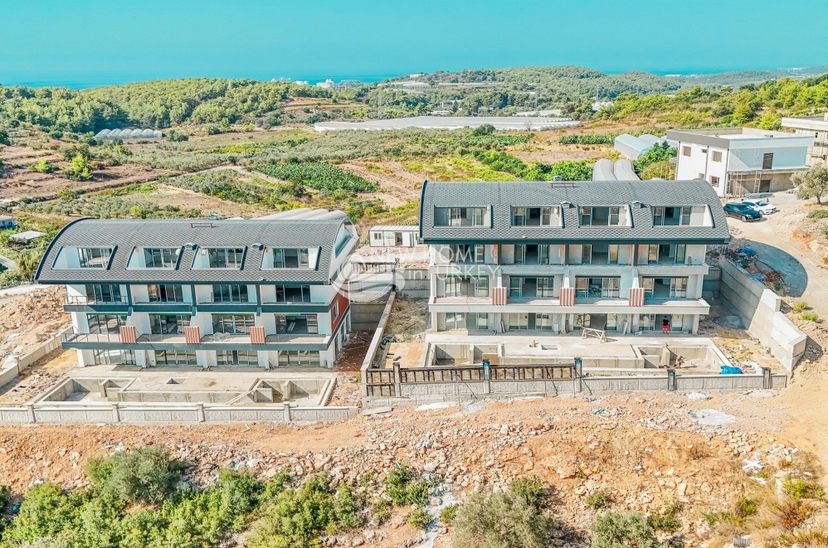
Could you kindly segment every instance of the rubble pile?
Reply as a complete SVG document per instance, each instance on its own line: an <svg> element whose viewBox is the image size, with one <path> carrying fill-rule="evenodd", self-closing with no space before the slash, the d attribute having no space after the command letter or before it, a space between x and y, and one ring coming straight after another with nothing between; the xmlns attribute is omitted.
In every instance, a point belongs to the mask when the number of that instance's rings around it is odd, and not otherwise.
<svg viewBox="0 0 828 548"><path fill-rule="evenodd" d="M19 356L25 354L41 343L46 340L71 323L71 316L63 309L66 291L64 286L52 286L19 295L0 304L0 356L10 351Z"/></svg>

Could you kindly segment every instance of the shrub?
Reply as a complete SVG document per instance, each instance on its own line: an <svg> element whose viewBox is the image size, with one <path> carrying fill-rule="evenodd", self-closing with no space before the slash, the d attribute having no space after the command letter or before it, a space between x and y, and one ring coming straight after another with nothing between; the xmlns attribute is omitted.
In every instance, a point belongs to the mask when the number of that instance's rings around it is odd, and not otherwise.
<svg viewBox="0 0 828 548"><path fill-rule="evenodd" d="M681 522L678 516L679 507L678 503L672 503L658 512L647 517L647 522L653 530L669 532L674 532L681 528Z"/></svg>
<svg viewBox="0 0 828 548"><path fill-rule="evenodd" d="M610 496L606 492L602 490L597 490L587 496L586 501L586 505L590 508L595 509L599 509L604 508L610 505L612 501Z"/></svg>
<svg viewBox="0 0 828 548"><path fill-rule="evenodd" d="M31 488L22 502L18 515L15 519L12 526L4 535L4 539L30 542L37 538L57 536L71 521L74 507L67 494L59 487L48 481Z"/></svg>
<svg viewBox="0 0 828 548"><path fill-rule="evenodd" d="M792 307L795 312L800 313L807 309L809 307L808 306L807 302L803 301L798 301L794 303L793 307Z"/></svg>
<svg viewBox="0 0 828 548"><path fill-rule="evenodd" d="M737 499L736 504L736 514L744 518L756 514L758 507L757 503L753 500L742 495Z"/></svg>
<svg viewBox="0 0 828 548"><path fill-rule="evenodd" d="M559 138L559 143L567 145L572 144L601 145L607 145L611 146L614 145L614 140L617 135L615 134L585 134L583 135L564 135Z"/></svg>
<svg viewBox="0 0 828 548"><path fill-rule="evenodd" d="M395 505L413 505L422 506L426 504L428 500L428 492L429 486L425 479L419 474L403 466L398 466L388 474L385 481L387 494Z"/></svg>
<svg viewBox="0 0 828 548"><path fill-rule="evenodd" d="M69 168L64 170L64 174L68 179L79 181L84 180L88 180L92 178L91 167L89 163L88 158L81 153L78 153L72 160Z"/></svg>
<svg viewBox="0 0 828 548"><path fill-rule="evenodd" d="M799 315L802 320L814 322L819 324L820 320L818 314L814 312L810 311L804 311Z"/></svg>
<svg viewBox="0 0 828 548"><path fill-rule="evenodd" d="M46 160L40 160L30 165L29 170L33 172L42 173L49 173L54 170L54 166Z"/></svg>
<svg viewBox="0 0 828 548"><path fill-rule="evenodd" d="M183 133L176 130L170 130L166 135L167 140L171 142L181 142L188 141L189 137L188 135Z"/></svg>
<svg viewBox="0 0 828 548"><path fill-rule="evenodd" d="M179 478L179 471L186 466L181 462L172 459L169 450L163 446L138 447L107 457L91 458L87 464L87 474L96 486L104 493L108 493L116 498L129 502L141 501L149 503L158 503L170 497L175 491Z"/></svg>
<svg viewBox="0 0 828 548"><path fill-rule="evenodd" d="M778 526L789 531L794 529L806 520L812 516L815 510L813 506L809 503L797 498L788 496L771 502L769 506L771 513L775 519Z"/></svg>
<svg viewBox="0 0 828 548"><path fill-rule="evenodd" d="M653 529L646 518L639 512L634 511L623 514L608 511L599 515L593 523L591 528L593 535L591 548L624 548L632 546L638 548L659 548L663 545L655 538Z"/></svg>
<svg viewBox="0 0 828 548"><path fill-rule="evenodd" d="M517 496L522 497L532 506L538 509L543 509L548 505L549 499L549 493L539 478L535 476L524 476L513 479L509 484L508 491Z"/></svg>
<svg viewBox="0 0 828 548"><path fill-rule="evenodd" d="M459 505L454 505L446 506L441 510L440 517L441 522L447 525L452 525L456 517Z"/></svg>
<svg viewBox="0 0 828 548"><path fill-rule="evenodd" d="M484 136L493 134L495 130L494 126L490 124L483 124L473 130L472 135L477 136Z"/></svg>
<svg viewBox="0 0 828 548"><path fill-rule="evenodd" d="M796 478L794 479L788 479L783 482L782 487L783 491L796 499L810 498L813 499L820 499L824 497L825 491L820 485L813 481Z"/></svg>
<svg viewBox="0 0 828 548"><path fill-rule="evenodd" d="M257 167L258 171L277 178L293 182L322 191L332 192L338 189L342 189L353 192L373 192L379 189L378 184L369 182L359 176L327 163L319 162L311 162L303 163L292 162L288 163L266 165Z"/></svg>
<svg viewBox="0 0 828 548"><path fill-rule="evenodd" d="M373 515L372 520L376 526L382 525L390 517L393 506L392 502L381 498L375 500L371 505Z"/></svg>
<svg viewBox="0 0 828 548"><path fill-rule="evenodd" d="M811 211L807 214L807 218L812 219L823 219L828 218L828 209L816 209Z"/></svg>
<svg viewBox="0 0 828 548"><path fill-rule="evenodd" d="M425 529L432 520L431 516L421 508L417 508L411 512L406 519L406 523L413 526L417 528Z"/></svg>
<svg viewBox="0 0 828 548"><path fill-rule="evenodd" d="M547 546L550 531L558 526L553 518L529 503L526 498L511 491L495 493L487 488L479 488L458 508L454 521L453 547L458 548L541 548Z"/></svg>

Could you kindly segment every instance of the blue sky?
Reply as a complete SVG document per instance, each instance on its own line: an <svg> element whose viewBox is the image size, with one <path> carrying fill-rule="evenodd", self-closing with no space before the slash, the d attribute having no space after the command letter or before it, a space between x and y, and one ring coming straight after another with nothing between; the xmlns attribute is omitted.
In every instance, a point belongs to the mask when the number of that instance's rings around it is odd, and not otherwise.
<svg viewBox="0 0 828 548"><path fill-rule="evenodd" d="M201 76L271 78L378 77L424 71L562 64L586 66L608 72L644 70L662 73L800 67L828 64L828 8L826 0L787 2L776 0L699 0L680 2L668 0L409 0L405 1L259 0L0 0L0 83L57 83L87 85L159 78Z"/></svg>

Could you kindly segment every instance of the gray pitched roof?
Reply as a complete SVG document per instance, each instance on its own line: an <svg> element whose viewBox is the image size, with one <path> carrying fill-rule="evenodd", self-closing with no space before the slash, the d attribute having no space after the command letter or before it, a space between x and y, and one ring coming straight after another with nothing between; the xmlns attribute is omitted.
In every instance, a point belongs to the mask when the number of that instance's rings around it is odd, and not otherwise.
<svg viewBox="0 0 828 548"><path fill-rule="evenodd" d="M621 243L650 242L727 243L730 238L727 223L719 198L708 182L699 179L686 181L651 180L645 181L596 181L576 182L572 187L546 182L425 182L421 192L420 235L425 243L502 242L541 241L545 242L612 241ZM688 206L708 205L712 216L713 226L654 226L650 206ZM491 227L434 227L434 207L462 207L493 206L493 221ZM511 207L544 206L558 205L568 201L572 206L563 205L563 227L511 227ZM579 227L578 206L615 206L629 205L632 213L633 226Z"/></svg>
<svg viewBox="0 0 828 548"><path fill-rule="evenodd" d="M345 213L338 212L325 219L269 219L205 221L177 220L115 220L81 219L68 224L55 238L44 255L35 278L39 283L110 282L137 283L164 282L217 282L256 283L269 282L327 283L337 234L344 223L352 227ZM198 249L183 247L178 269L127 269L126 266L134 247L181 247L191 242L202 248L219 247L246 247L243 269L192 269L193 259ZM265 248L280 247L321 247L317 270L284 269L261 269L263 250L251 246L255 243L263 244ZM60 249L65 246L111 247L115 250L108 269L87 268L83 269L52 269ZM355 231L351 237L356 240Z"/></svg>

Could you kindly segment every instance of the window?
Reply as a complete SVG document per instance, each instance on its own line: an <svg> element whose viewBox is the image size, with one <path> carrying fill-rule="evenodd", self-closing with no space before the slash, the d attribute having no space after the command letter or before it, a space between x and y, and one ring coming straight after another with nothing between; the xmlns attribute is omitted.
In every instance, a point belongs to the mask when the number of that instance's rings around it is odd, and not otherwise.
<svg viewBox="0 0 828 548"><path fill-rule="evenodd" d="M660 278L646 277L642 279L642 285L645 290L645 297L653 299L687 298L687 288L688 278Z"/></svg>
<svg viewBox="0 0 828 548"><path fill-rule="evenodd" d="M712 156L712 161L715 162L721 162L722 160L722 152L720 151L713 151Z"/></svg>
<svg viewBox="0 0 828 548"><path fill-rule="evenodd" d="M682 155L686 157L690 157L691 155L691 147L689 146L683 146L682 149Z"/></svg>
<svg viewBox="0 0 828 548"><path fill-rule="evenodd" d="M528 330L529 326L529 322L528 313L509 313L508 316L508 330Z"/></svg>
<svg viewBox="0 0 828 548"><path fill-rule="evenodd" d="M120 286L116 284L86 284L85 290L86 292L86 301L88 304L97 303L126 303L126 296L121 297Z"/></svg>
<svg viewBox="0 0 828 548"><path fill-rule="evenodd" d="M222 350L224 351L216 351L217 365L222 366L231 365L254 366L258 366L258 351L240 350Z"/></svg>
<svg viewBox="0 0 828 548"><path fill-rule="evenodd" d="M244 248L211 248L207 250L209 259L209 268L231 268L240 269L242 265L244 254Z"/></svg>
<svg viewBox="0 0 828 548"><path fill-rule="evenodd" d="M621 206L603 207L584 206L580 208L580 226L619 226L621 218Z"/></svg>
<svg viewBox="0 0 828 548"><path fill-rule="evenodd" d="M147 286L149 302L154 303L184 302L183 293L183 286L179 284L154 284Z"/></svg>
<svg viewBox="0 0 828 548"><path fill-rule="evenodd" d="M190 325L191 316L187 315L157 315L149 314L150 326L150 332L153 334L184 334L184 328Z"/></svg>
<svg viewBox="0 0 828 548"><path fill-rule="evenodd" d="M653 223L657 226L666 226L691 225L693 206L673 207L667 207L653 207Z"/></svg>
<svg viewBox="0 0 828 548"><path fill-rule="evenodd" d="M597 243L592 245L587 244L582 251L582 264L605 265L614 265L618 264L618 244L601 244Z"/></svg>
<svg viewBox="0 0 828 548"><path fill-rule="evenodd" d="M473 277L466 277L450 276L446 278L446 288L445 297L487 297L489 294L489 280L487 276Z"/></svg>
<svg viewBox="0 0 828 548"><path fill-rule="evenodd" d="M434 222L435 226L483 227L488 225L489 221L489 207L435 207Z"/></svg>
<svg viewBox="0 0 828 548"><path fill-rule="evenodd" d="M620 294L620 278L612 277L598 278L576 277L576 297L589 298L618 298Z"/></svg>
<svg viewBox="0 0 828 548"><path fill-rule="evenodd" d="M240 334L249 334L249 329L255 325L253 315L224 315L212 314L213 333Z"/></svg>
<svg viewBox="0 0 828 548"><path fill-rule="evenodd" d="M156 365L197 365L196 352L191 350L155 350L155 359Z"/></svg>
<svg viewBox="0 0 828 548"><path fill-rule="evenodd" d="M466 313L446 313L445 319L446 323L446 330L466 329Z"/></svg>
<svg viewBox="0 0 828 548"><path fill-rule="evenodd" d="M212 287L212 302L216 303L227 302L248 302L248 286L243 284L214 284Z"/></svg>
<svg viewBox="0 0 828 548"><path fill-rule="evenodd" d="M274 262L274 268L296 268L309 269L309 257L308 248L273 248Z"/></svg>
<svg viewBox="0 0 828 548"><path fill-rule="evenodd" d="M332 320L336 320L339 316L340 312L339 306L339 302L335 302L333 306L332 313Z"/></svg>
<svg viewBox="0 0 828 548"><path fill-rule="evenodd" d="M509 296L513 298L523 298L552 297L554 288L554 277L543 277L539 278L529 277L530 278L510 276Z"/></svg>
<svg viewBox="0 0 828 548"><path fill-rule="evenodd" d="M171 269L176 267L180 250L177 248L144 248L143 251L145 266L147 268L166 268Z"/></svg>
<svg viewBox="0 0 828 548"><path fill-rule="evenodd" d="M575 329L579 329L588 328L591 326L591 318L589 314L576 314L574 318L574 325Z"/></svg>
<svg viewBox="0 0 828 548"><path fill-rule="evenodd" d="M315 314L294 314L290 315L275 315L276 325L276 330L277 334L291 334L295 335L302 334L318 334L318 316Z"/></svg>
<svg viewBox="0 0 828 548"><path fill-rule="evenodd" d="M469 316L469 328L472 329L485 330L489 329L488 318L488 313L470 313Z"/></svg>
<svg viewBox="0 0 828 548"><path fill-rule="evenodd" d="M134 351L130 350L110 349L97 349L93 351L93 360L96 365L102 365L106 364L117 365L136 365Z"/></svg>
<svg viewBox="0 0 828 548"><path fill-rule="evenodd" d="M666 244L652 244L648 245L639 245L639 265L656 264L684 264L686 257L686 244L680 244L672 245Z"/></svg>
<svg viewBox="0 0 828 548"><path fill-rule="evenodd" d="M317 351L297 350L299 351L280 351L278 357L278 364L281 366L320 366L320 361L319 352Z"/></svg>
<svg viewBox="0 0 828 548"><path fill-rule="evenodd" d="M126 325L126 315L96 314L88 314L87 318L89 329L88 333L95 334L115 334L119 333L121 327Z"/></svg>
<svg viewBox="0 0 828 548"><path fill-rule="evenodd" d="M716 176L711 176L710 182L713 187L719 187L720 183L720 178Z"/></svg>
<svg viewBox="0 0 828 548"><path fill-rule="evenodd" d="M559 206L550 207L512 207L512 226L561 226L560 210Z"/></svg>
<svg viewBox="0 0 828 548"><path fill-rule="evenodd" d="M275 285L276 301L278 303L292 303L311 302L310 285L304 285L294 286L288 285Z"/></svg>
<svg viewBox="0 0 828 548"><path fill-rule="evenodd" d="M383 242L383 234L380 232L373 232L372 235L372 240L379 242Z"/></svg>
<svg viewBox="0 0 828 548"><path fill-rule="evenodd" d="M773 168L773 163L774 153L764 153L763 156L762 170L769 170Z"/></svg>
<svg viewBox="0 0 828 548"><path fill-rule="evenodd" d="M553 330L554 328L552 314L536 314L535 327L540 330Z"/></svg>
<svg viewBox="0 0 828 548"><path fill-rule="evenodd" d="M79 264L80 268L107 268L112 252L112 248L78 248Z"/></svg>

